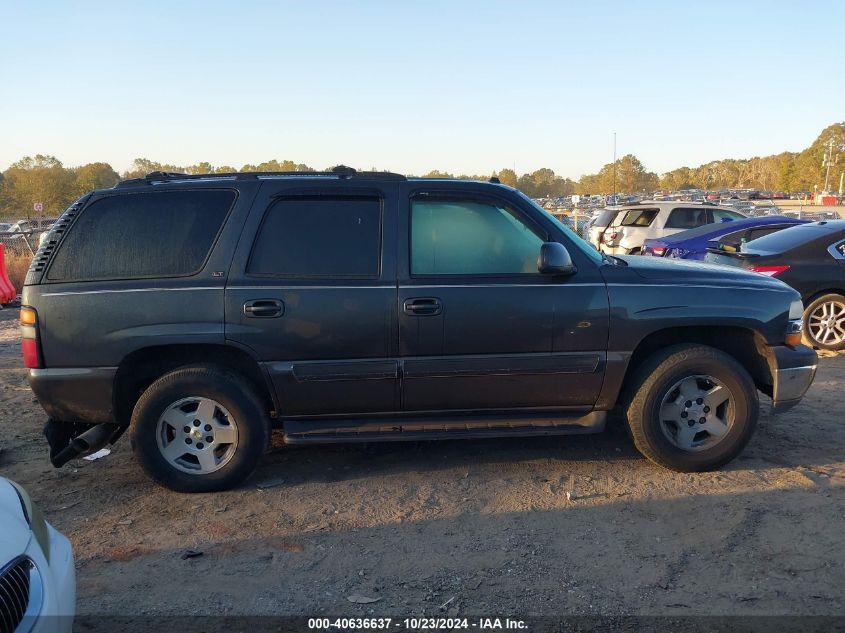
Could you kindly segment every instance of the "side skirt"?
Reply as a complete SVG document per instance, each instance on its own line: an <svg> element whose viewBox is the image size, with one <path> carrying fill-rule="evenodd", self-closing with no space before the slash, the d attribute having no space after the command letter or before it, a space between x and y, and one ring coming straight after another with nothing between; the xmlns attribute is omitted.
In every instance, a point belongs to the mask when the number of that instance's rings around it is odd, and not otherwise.
<svg viewBox="0 0 845 633"><path fill-rule="evenodd" d="M547 414L512 416L493 415L489 416L399 418L388 420L337 419L320 421L291 419L284 421L284 442L290 444L401 441L537 436L598 433L604 430L607 417L606 411L593 411L585 414L562 414L551 416Z"/></svg>

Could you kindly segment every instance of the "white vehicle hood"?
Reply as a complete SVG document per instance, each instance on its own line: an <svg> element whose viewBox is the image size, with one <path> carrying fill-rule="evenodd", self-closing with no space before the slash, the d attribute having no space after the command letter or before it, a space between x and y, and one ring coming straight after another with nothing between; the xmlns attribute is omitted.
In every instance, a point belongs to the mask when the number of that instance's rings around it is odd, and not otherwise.
<svg viewBox="0 0 845 633"><path fill-rule="evenodd" d="M0 478L0 568L4 567L7 563L24 553L32 537L32 533L24 515L17 492L7 480Z"/></svg>

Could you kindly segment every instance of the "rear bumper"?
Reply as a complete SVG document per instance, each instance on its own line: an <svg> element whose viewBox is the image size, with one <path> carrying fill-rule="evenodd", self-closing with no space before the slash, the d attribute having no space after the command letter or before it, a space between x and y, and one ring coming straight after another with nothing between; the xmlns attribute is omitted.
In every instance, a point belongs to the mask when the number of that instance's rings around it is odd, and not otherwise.
<svg viewBox="0 0 845 633"><path fill-rule="evenodd" d="M814 350L803 345L794 348L783 346L774 347L774 365L772 369L773 387L772 391L773 411L778 412L785 411L796 405L801 400L812 383L817 369L818 357Z"/></svg>
<svg viewBox="0 0 845 633"><path fill-rule="evenodd" d="M33 369L29 370L28 379L31 389L51 419L69 422L103 423L114 422L113 399L113 387L116 367L98 367L96 368L63 368Z"/></svg>

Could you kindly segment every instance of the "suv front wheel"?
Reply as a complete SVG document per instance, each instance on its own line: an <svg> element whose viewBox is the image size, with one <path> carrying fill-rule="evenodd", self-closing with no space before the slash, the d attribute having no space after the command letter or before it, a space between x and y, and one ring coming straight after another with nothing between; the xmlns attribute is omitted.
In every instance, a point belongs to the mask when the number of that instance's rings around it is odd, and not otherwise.
<svg viewBox="0 0 845 633"><path fill-rule="evenodd" d="M254 389L241 376L224 368L210 365L197 365L174 370L157 379L142 395L135 406L131 423L131 440L133 449L146 473L164 486L180 492L206 492L231 488L246 479L255 469L269 444L270 428L269 420Z"/></svg>
<svg viewBox="0 0 845 633"><path fill-rule="evenodd" d="M716 469L735 458L748 442L756 426L759 407L756 387L748 373L732 356L711 347L696 345L677 345L656 353L638 367L632 381L633 391L627 410L628 425L636 448L651 461L675 471L692 472Z"/></svg>

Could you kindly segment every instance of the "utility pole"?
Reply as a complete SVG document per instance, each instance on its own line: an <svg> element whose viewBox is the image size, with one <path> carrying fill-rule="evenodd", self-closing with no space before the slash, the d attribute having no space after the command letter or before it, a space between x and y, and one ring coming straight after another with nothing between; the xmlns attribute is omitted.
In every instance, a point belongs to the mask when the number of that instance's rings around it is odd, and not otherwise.
<svg viewBox="0 0 845 633"><path fill-rule="evenodd" d="M832 136L826 148L822 164L823 167L826 167L826 173L824 187L822 192L823 194L829 192L829 185L830 169L837 163L838 154L834 154L834 150L835 138Z"/></svg>

